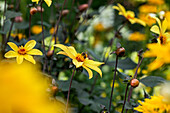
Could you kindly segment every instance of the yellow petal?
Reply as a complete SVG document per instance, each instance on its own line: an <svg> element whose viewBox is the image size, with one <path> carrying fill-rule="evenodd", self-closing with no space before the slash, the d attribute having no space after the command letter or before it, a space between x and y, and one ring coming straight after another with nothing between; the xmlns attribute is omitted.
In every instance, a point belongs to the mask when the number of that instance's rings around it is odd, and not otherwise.
<svg viewBox="0 0 170 113"><path fill-rule="evenodd" d="M77 68L81 67L83 64L83 62L79 62L75 59L72 60L73 63L76 67Z"/></svg>
<svg viewBox="0 0 170 113"><path fill-rule="evenodd" d="M87 66L87 67L92 69L99 73L102 78L102 71L100 70L101 69L96 66L92 64L90 65L91 64L86 64L84 63L83 65Z"/></svg>
<svg viewBox="0 0 170 113"><path fill-rule="evenodd" d="M84 62L86 64L90 64L95 66L99 66L105 63L103 62L99 62L91 60L86 59Z"/></svg>
<svg viewBox="0 0 170 113"><path fill-rule="evenodd" d="M51 6L52 2L52 0L44 0L48 6L49 8Z"/></svg>
<svg viewBox="0 0 170 113"><path fill-rule="evenodd" d="M36 2L38 5L39 0L32 0L32 2Z"/></svg>
<svg viewBox="0 0 170 113"><path fill-rule="evenodd" d="M77 53L74 47L71 46L69 47L68 48L73 55L76 56L77 54Z"/></svg>
<svg viewBox="0 0 170 113"><path fill-rule="evenodd" d="M117 6L113 6L112 8L117 10L120 11L119 7Z"/></svg>
<svg viewBox="0 0 170 113"><path fill-rule="evenodd" d="M18 51L19 49L16 44L12 42L8 42L7 44L15 51Z"/></svg>
<svg viewBox="0 0 170 113"><path fill-rule="evenodd" d="M29 61L33 63L33 64L37 64L36 63L34 59L31 55L24 55L24 58Z"/></svg>
<svg viewBox="0 0 170 113"><path fill-rule="evenodd" d="M150 31L151 31L157 34L160 34L160 31L158 26L156 25L155 25L151 27Z"/></svg>
<svg viewBox="0 0 170 113"><path fill-rule="evenodd" d="M56 54L61 54L67 56L68 56L67 53L63 52L65 51L61 51Z"/></svg>
<svg viewBox="0 0 170 113"><path fill-rule="evenodd" d="M24 59L23 55L17 55L17 58L16 59L18 64L21 64L23 61L23 57Z"/></svg>
<svg viewBox="0 0 170 113"><path fill-rule="evenodd" d="M135 18L136 23L138 23L144 26L146 26L146 23L142 20Z"/></svg>
<svg viewBox="0 0 170 113"><path fill-rule="evenodd" d="M35 47L36 43L36 41L35 40L31 40L27 42L24 47L26 50L27 51L29 51Z"/></svg>
<svg viewBox="0 0 170 113"><path fill-rule="evenodd" d="M93 73L92 72L89 68L84 65L83 64L83 69L84 67L87 71L89 75L89 79L91 79L93 77Z"/></svg>
<svg viewBox="0 0 170 113"><path fill-rule="evenodd" d="M124 7L120 4L118 3L117 5L119 6L120 10L124 16L125 14L126 16L126 11Z"/></svg>
<svg viewBox="0 0 170 113"><path fill-rule="evenodd" d="M137 22L133 19L128 19L131 24L133 24Z"/></svg>
<svg viewBox="0 0 170 113"><path fill-rule="evenodd" d="M6 58L10 58L17 57L18 53L14 51L9 51L4 55Z"/></svg>
<svg viewBox="0 0 170 113"><path fill-rule="evenodd" d="M32 55L43 55L43 54L40 50L36 49L31 49L31 50L27 52L27 54Z"/></svg>
<svg viewBox="0 0 170 113"><path fill-rule="evenodd" d="M161 22L157 17L151 17L154 18L156 20L160 28L161 29L162 29Z"/></svg>
<svg viewBox="0 0 170 113"><path fill-rule="evenodd" d="M67 54L71 59L75 59L75 57L68 48L68 47L61 44L56 44L53 46L58 47L64 51L66 54L67 52Z"/></svg>
<svg viewBox="0 0 170 113"><path fill-rule="evenodd" d="M166 38L166 42L170 42L170 33L166 32L168 33L164 33L164 35Z"/></svg>
<svg viewBox="0 0 170 113"><path fill-rule="evenodd" d="M161 67L164 63L161 59L158 58L156 59L151 63L148 65L148 70L151 71L155 70Z"/></svg>
<svg viewBox="0 0 170 113"><path fill-rule="evenodd" d="M164 34L168 26L168 21L167 23L166 17L162 23L162 27L161 31L162 29L162 34Z"/></svg>

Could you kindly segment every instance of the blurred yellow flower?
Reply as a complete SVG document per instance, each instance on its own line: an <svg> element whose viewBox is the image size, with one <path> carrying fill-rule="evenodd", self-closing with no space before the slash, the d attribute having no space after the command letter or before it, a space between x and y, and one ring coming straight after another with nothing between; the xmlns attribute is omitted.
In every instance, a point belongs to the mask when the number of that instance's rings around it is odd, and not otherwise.
<svg viewBox="0 0 170 113"><path fill-rule="evenodd" d="M143 34L139 32L135 32L133 33L129 36L129 40L134 41L141 41L146 40L146 36Z"/></svg>
<svg viewBox="0 0 170 113"><path fill-rule="evenodd" d="M34 25L31 29L31 32L34 34L40 34L42 31L42 26L38 25Z"/></svg>
<svg viewBox="0 0 170 113"><path fill-rule="evenodd" d="M163 5L165 3L164 0L148 0L148 3L158 5Z"/></svg>
<svg viewBox="0 0 170 113"><path fill-rule="evenodd" d="M100 32L105 30L105 29L102 23L99 23L95 25L94 28L95 30Z"/></svg>
<svg viewBox="0 0 170 113"><path fill-rule="evenodd" d="M52 0L44 0L48 6L49 8L51 6L52 2ZM32 2L36 2L38 5L38 2L41 0L32 0Z"/></svg>
<svg viewBox="0 0 170 113"><path fill-rule="evenodd" d="M168 23L167 22L168 26L167 24L167 29L170 30L170 11L166 11L168 12L165 12L165 18L167 19Z"/></svg>
<svg viewBox="0 0 170 113"><path fill-rule="evenodd" d="M139 7L139 12L142 13L156 13L157 11L157 7L154 5L150 5L146 4Z"/></svg>
<svg viewBox="0 0 170 113"><path fill-rule="evenodd" d="M167 45L163 45L156 43L152 44L148 44L147 46L149 50L144 53L144 57L157 57L153 62L148 65L148 70L151 71L152 71L161 67L163 64L170 63L170 58L169 60L170 54L170 43L165 44Z"/></svg>
<svg viewBox="0 0 170 113"><path fill-rule="evenodd" d="M23 48L23 46L17 47L17 46L16 44L12 42L8 42L7 44L13 49L13 51L11 50L7 52L4 56L7 58L12 58L16 57L16 60L18 64L20 64L24 61L22 60L25 59L33 63L34 65L36 62L34 59L31 55L43 55L43 54L40 50L36 49L33 49L36 44L36 41L35 40L31 40L27 42Z"/></svg>
<svg viewBox="0 0 170 113"><path fill-rule="evenodd" d="M17 34L11 33L11 37L16 38L17 36L20 41L22 38L26 38L26 35L22 34L23 33L19 33Z"/></svg>
<svg viewBox="0 0 170 113"><path fill-rule="evenodd" d="M102 78L102 71L97 67L105 63L102 62L99 62L91 60L89 60L87 54L83 52L84 53L80 53L82 54L76 52L75 48L71 46L67 47L69 46L65 46L61 44L55 44L54 46L59 48L63 50L63 51L58 52L57 54L61 54L67 56L71 58L73 63L76 67L77 68L81 67L81 66L86 69L89 75L89 79L91 79L93 76L93 74L91 70L89 69L92 69L98 72Z"/></svg>
<svg viewBox="0 0 170 113"><path fill-rule="evenodd" d="M156 22L157 20L158 25L153 25L150 30L155 33L158 34L159 34L158 43L162 44L166 44L169 40L170 42L170 34L167 32L166 31L168 24L167 19L166 21L166 17L163 21L162 23L157 17L153 17L155 20L156 18Z"/></svg>
<svg viewBox="0 0 170 113"><path fill-rule="evenodd" d="M165 103L162 101L163 97L164 96L151 96L151 99L146 98L143 103L142 101L139 100L138 102L141 104L137 107L133 109L143 113L169 113L170 111L170 104Z"/></svg>
<svg viewBox="0 0 170 113"><path fill-rule="evenodd" d="M137 18L135 18L135 13L132 11L126 11L124 7L120 4L118 3L117 5L119 6L113 6L113 9L115 9L119 11L119 15L121 15L125 17L131 24L138 23L144 26L147 24L143 21Z"/></svg>
<svg viewBox="0 0 170 113"><path fill-rule="evenodd" d="M139 19L143 20L148 26L152 26L155 22L156 24L156 20L152 18L149 14L140 13L139 15Z"/></svg>
<svg viewBox="0 0 170 113"><path fill-rule="evenodd" d="M48 91L47 93L47 89L49 85L50 80L43 76L38 68L27 63L24 63L20 65L18 65L15 63L4 62L0 64L0 70L1 74L0 79L0 102L1 100L0 107L0 113L65 113L65 104L59 101L54 100L56 99L50 100L51 95Z"/></svg>

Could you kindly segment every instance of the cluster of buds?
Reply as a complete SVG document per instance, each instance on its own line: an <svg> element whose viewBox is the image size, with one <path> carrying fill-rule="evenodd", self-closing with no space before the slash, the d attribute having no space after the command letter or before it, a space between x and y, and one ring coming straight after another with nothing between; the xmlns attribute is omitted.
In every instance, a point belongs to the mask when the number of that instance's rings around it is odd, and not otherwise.
<svg viewBox="0 0 170 113"><path fill-rule="evenodd" d="M41 9L41 6L36 6L38 7L31 7L30 12L31 15L33 15L37 13L38 12L42 12L40 11L44 12L44 8Z"/></svg>
<svg viewBox="0 0 170 113"><path fill-rule="evenodd" d="M19 23L23 22L23 18L20 16L16 16L18 17L15 17L14 21L17 23Z"/></svg>

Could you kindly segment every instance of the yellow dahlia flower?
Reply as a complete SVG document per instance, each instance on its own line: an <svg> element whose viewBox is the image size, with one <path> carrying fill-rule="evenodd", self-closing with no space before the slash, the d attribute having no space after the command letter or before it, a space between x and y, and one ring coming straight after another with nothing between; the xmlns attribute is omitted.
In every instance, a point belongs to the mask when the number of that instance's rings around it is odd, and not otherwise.
<svg viewBox="0 0 170 113"><path fill-rule="evenodd" d="M71 58L73 63L76 67L77 68L81 67L81 66L86 69L89 75L89 79L91 79L93 76L93 74L91 70L92 69L99 73L102 78L102 71L97 67L105 63L101 62L99 62L91 60L88 59L87 54L84 53L84 52L80 54L81 53L77 53L74 47L71 46L67 47L69 46L65 46L61 44L57 44L55 45L54 46L59 48L63 50L63 51L58 52L57 54L61 54L67 56Z"/></svg>
<svg viewBox="0 0 170 113"><path fill-rule="evenodd" d="M18 64L20 64L24 61L22 60L25 59L33 63L34 65L36 62L32 56L30 55L43 55L43 54L40 50L36 49L32 49L35 47L36 43L36 42L35 40L31 40L27 42L23 48L23 46L17 47L17 45L15 43L11 42L6 43L14 50L12 50L8 51L4 56L7 58L12 58L16 57L16 60Z"/></svg>
<svg viewBox="0 0 170 113"><path fill-rule="evenodd" d="M121 15L125 17L131 24L138 23L144 26L147 24L143 21L137 18L135 18L135 13L132 11L126 11L126 10L122 5L118 3L117 5L119 6L113 6L113 9L115 9L119 11L119 15Z"/></svg>

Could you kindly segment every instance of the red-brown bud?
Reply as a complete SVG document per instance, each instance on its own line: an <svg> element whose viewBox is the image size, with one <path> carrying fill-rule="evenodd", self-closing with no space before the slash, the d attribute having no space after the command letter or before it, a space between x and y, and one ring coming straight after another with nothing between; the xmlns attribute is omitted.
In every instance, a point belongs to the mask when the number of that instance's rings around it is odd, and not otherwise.
<svg viewBox="0 0 170 113"><path fill-rule="evenodd" d="M67 10L64 10L61 12L62 16L66 16L69 12L69 10L65 9Z"/></svg>
<svg viewBox="0 0 170 113"><path fill-rule="evenodd" d="M52 86L52 92L54 92L54 93L58 91L58 87L56 86Z"/></svg>
<svg viewBox="0 0 170 113"><path fill-rule="evenodd" d="M133 79L130 81L130 85L134 88L138 86L139 84L139 80L135 79Z"/></svg>
<svg viewBox="0 0 170 113"><path fill-rule="evenodd" d="M115 51L117 52L115 52L118 57L121 57L125 55L125 49L122 47L119 48Z"/></svg>
<svg viewBox="0 0 170 113"><path fill-rule="evenodd" d="M47 57L49 57L50 58L53 54L53 50L49 50L47 53Z"/></svg>
<svg viewBox="0 0 170 113"><path fill-rule="evenodd" d="M7 8L8 9L10 10L14 8L14 5L13 4L9 4Z"/></svg>
<svg viewBox="0 0 170 113"><path fill-rule="evenodd" d="M82 12L86 10L87 10L88 6L88 4L83 4L78 7L78 8L80 12Z"/></svg>
<svg viewBox="0 0 170 113"><path fill-rule="evenodd" d="M33 7L30 9L30 14L33 15L36 13L37 13L37 8Z"/></svg>
<svg viewBox="0 0 170 113"><path fill-rule="evenodd" d="M16 16L18 17L15 17L15 22L17 23L21 23L23 20L24 19L20 16Z"/></svg>
<svg viewBox="0 0 170 113"><path fill-rule="evenodd" d="M41 12L41 6L37 6L37 11L40 12ZM42 8L42 12L44 12L44 8Z"/></svg>

